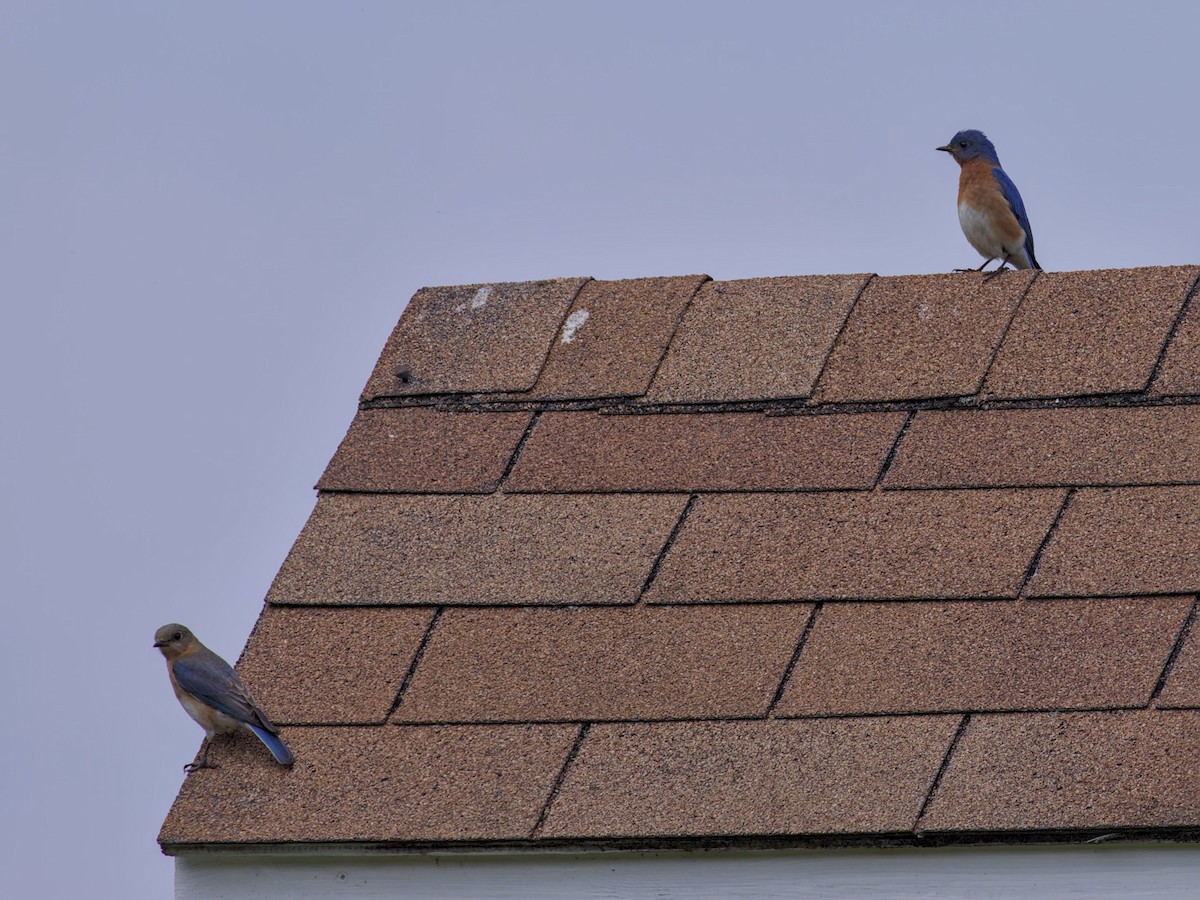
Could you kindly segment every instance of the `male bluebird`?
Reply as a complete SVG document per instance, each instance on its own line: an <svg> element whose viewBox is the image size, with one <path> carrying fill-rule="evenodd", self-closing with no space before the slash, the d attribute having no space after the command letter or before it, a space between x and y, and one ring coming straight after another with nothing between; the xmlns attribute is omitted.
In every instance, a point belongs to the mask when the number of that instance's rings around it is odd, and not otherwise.
<svg viewBox="0 0 1200 900"><path fill-rule="evenodd" d="M1000 267L988 274L989 278L1002 271L1009 262L1018 269L1042 269L1035 258L1032 232L1022 199L1015 185L1001 167L994 146L984 134L977 130L965 130L957 133L947 145L935 149L948 152L961 166L958 197L958 214L961 227L969 242L986 260L976 271L980 271L996 258L1001 260Z"/></svg>
<svg viewBox="0 0 1200 900"><path fill-rule="evenodd" d="M215 734L245 730L256 735L267 747L279 763L290 766L295 758L277 731L228 663L206 647L184 626L173 623L157 629L154 644L166 659L169 675L175 694L185 710L206 732L200 762L186 765L185 770L216 767L206 761L211 742Z"/></svg>

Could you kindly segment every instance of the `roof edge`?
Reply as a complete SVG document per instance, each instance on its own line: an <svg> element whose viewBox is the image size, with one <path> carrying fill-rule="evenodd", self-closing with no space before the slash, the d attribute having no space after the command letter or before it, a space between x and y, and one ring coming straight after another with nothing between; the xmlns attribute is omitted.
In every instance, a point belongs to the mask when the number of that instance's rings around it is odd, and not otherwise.
<svg viewBox="0 0 1200 900"><path fill-rule="evenodd" d="M1152 845L1200 843L1200 827L1173 827L1154 829L1116 829L895 833L777 836L714 836L683 838L644 838L505 840L483 841L401 841L234 843L161 842L161 851L167 856L219 854L240 855L428 855L551 854L718 851L741 852L798 850L887 849L998 846L1066 846L1090 844Z"/></svg>

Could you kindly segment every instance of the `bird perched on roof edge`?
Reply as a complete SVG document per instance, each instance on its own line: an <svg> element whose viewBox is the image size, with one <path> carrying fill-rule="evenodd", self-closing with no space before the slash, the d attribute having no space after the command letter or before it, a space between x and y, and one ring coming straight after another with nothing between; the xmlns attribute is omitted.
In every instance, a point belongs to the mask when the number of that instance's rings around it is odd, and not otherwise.
<svg viewBox="0 0 1200 900"><path fill-rule="evenodd" d="M206 647L184 626L173 622L156 630L154 646L159 648L166 660L170 679L176 696L185 710L206 732L200 762L184 765L187 771L216 767L207 761L211 741L216 734L246 730L258 737L280 764L291 766L294 760L293 754L279 735L279 731L258 705L230 665L218 655Z"/></svg>
<svg viewBox="0 0 1200 900"><path fill-rule="evenodd" d="M949 153L961 166L958 197L958 214L961 227L969 243L986 259L976 270L962 269L955 271L982 271L992 260L1001 259L1000 266L988 274L989 278L1004 270L1008 263L1019 269L1042 269L1035 258L1032 231L1021 196L1015 184L1002 169L994 146L983 132L971 129L958 132L947 145L935 148Z"/></svg>

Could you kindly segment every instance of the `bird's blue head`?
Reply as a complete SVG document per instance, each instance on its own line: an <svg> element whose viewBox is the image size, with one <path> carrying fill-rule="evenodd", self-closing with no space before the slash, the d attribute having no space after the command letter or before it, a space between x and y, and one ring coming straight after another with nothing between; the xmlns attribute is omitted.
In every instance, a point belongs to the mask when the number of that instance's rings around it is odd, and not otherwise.
<svg viewBox="0 0 1200 900"><path fill-rule="evenodd" d="M995 148L985 134L980 131L972 129L958 132L947 145L935 149L948 152L961 165L977 158L983 158L999 166L999 162Z"/></svg>

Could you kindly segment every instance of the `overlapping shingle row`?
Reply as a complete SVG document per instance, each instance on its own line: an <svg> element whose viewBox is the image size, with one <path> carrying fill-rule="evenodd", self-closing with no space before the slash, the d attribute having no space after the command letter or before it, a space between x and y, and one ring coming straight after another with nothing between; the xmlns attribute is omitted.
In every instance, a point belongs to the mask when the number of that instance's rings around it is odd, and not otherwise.
<svg viewBox="0 0 1200 900"><path fill-rule="evenodd" d="M1196 267L1051 274L783 278L714 283L701 277L483 285L420 290L388 340L349 432L319 483L318 505L277 577L239 668L297 753L289 772L241 740L218 745L220 769L190 775L160 836L165 846L274 842L675 843L722 838L939 840L1178 829L1200 825L1200 629L1193 629L1200 571L1200 338Z"/></svg>

